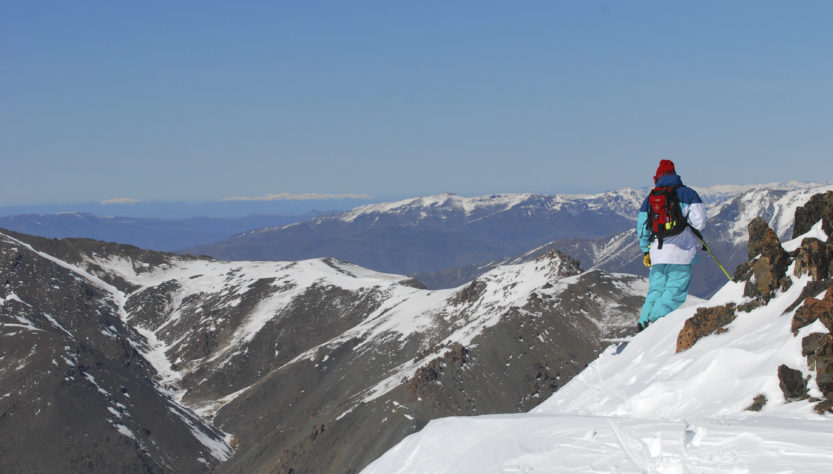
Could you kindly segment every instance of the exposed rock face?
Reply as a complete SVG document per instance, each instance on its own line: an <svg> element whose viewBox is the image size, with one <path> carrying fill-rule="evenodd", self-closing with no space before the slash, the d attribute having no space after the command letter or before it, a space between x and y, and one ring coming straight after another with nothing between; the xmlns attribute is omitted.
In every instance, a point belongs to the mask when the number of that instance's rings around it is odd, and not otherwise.
<svg viewBox="0 0 833 474"><path fill-rule="evenodd" d="M824 280L833 276L833 244L821 241L814 238L804 238L795 258L795 264L794 275L799 276L806 274L810 274L814 281Z"/></svg>
<svg viewBox="0 0 833 474"><path fill-rule="evenodd" d="M794 226L792 238L795 238L804 234L810 230L817 223L822 220L822 228L828 236L833 236L833 191L829 191L825 193L814 195L805 206L796 209Z"/></svg>
<svg viewBox="0 0 833 474"><path fill-rule="evenodd" d="M779 385L787 401L794 401L808 398L808 390L806 381L801 371L792 369L785 365L780 365L778 371Z"/></svg>
<svg viewBox="0 0 833 474"><path fill-rule="evenodd" d="M450 371L462 368L469 360L469 350L460 344L455 344L444 356L433 360L426 365L419 368L409 382L411 391L418 396L424 396L428 385L433 382L439 379L443 372L447 369Z"/></svg>
<svg viewBox="0 0 833 474"><path fill-rule="evenodd" d="M694 316L688 319L685 323L683 328L678 335L676 353L689 349L700 339L711 334L725 332L725 326L732 322L736 317L736 308L734 304L707 308L698 308Z"/></svg>
<svg viewBox="0 0 833 474"><path fill-rule="evenodd" d="M833 244L809 237L802 240L800 247L791 255L784 250L776 234L762 218L755 218L748 226L749 238L748 261L737 268L734 281L745 282L744 295L754 299L738 307L732 305L710 308L699 308L694 316L687 320L678 336L677 352L688 349L703 336L724 331L724 327L736 318L736 312L748 312L767 303L778 290L787 290L792 283L792 278L786 275L787 268L794 262L794 277L809 275L812 279L805 284L798 299L786 309L785 314L793 314L791 329L796 336L800 329L819 321L828 329L826 333L818 332L807 335L802 341L802 355L806 356L809 368L815 373L806 377L801 372L783 365L778 370L780 386L787 401L808 399L808 381L813 378L826 399L814 407L818 413L833 412L833 311ZM833 222L833 192L816 195L804 206L796 210L794 238L808 233L821 219L825 233L832 235L830 227ZM759 395L746 410L760 411L766 402L765 397ZM825 294L820 300L815 297L826 290Z"/></svg>
<svg viewBox="0 0 833 474"><path fill-rule="evenodd" d="M784 285L784 279L789 262L789 254L783 249L775 232L769 227L764 219L756 218L748 225L749 235L749 242L748 249L749 261L739 266L735 274L735 281L747 281L744 294L764 302L768 301L776 290Z"/></svg>
<svg viewBox="0 0 833 474"><path fill-rule="evenodd" d="M833 399L829 399L824 401L817 404L814 408L817 413L821 415L828 413L833 413Z"/></svg>
<svg viewBox="0 0 833 474"><path fill-rule="evenodd" d="M819 388L827 398L833 398L833 336L829 333L811 333L802 340L802 354L806 356L810 369L816 371L816 382Z"/></svg>
<svg viewBox="0 0 833 474"><path fill-rule="evenodd" d="M805 300L803 305L796 310L792 323L792 329L796 335L799 329L813 323L817 320L821 320L823 324L827 327L829 331L833 331L833 288L829 288L822 300L810 297Z"/></svg>

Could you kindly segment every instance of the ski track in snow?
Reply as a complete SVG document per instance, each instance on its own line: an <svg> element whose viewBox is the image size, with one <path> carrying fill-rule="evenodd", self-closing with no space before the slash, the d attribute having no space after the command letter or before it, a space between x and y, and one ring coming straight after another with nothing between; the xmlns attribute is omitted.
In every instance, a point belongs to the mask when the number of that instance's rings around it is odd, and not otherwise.
<svg viewBox="0 0 833 474"><path fill-rule="evenodd" d="M568 415L539 415L494 415L474 417L448 418L433 421L422 431L423 435L406 439L362 472L393 474L426 473L506 473L510 472L543 473L697 473L828 472L833 460L833 433L824 419L806 421L796 430L791 420L760 418L743 422L731 420L706 420L691 424L679 421Z"/></svg>

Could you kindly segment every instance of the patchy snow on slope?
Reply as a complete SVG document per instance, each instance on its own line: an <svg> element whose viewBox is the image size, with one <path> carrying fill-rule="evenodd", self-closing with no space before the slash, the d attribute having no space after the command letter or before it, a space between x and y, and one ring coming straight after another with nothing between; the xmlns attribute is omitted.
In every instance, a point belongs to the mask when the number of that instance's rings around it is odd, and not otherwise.
<svg viewBox="0 0 833 474"><path fill-rule="evenodd" d="M509 209L522 203L534 195L528 194L498 194L468 198L449 193L413 198L392 202L366 205L358 207L338 217L345 222L352 222L359 217L372 214L394 214L423 209L443 209L451 211L460 211L467 216L478 210L489 209L497 212ZM427 213L421 215L422 218L427 217Z"/></svg>
<svg viewBox="0 0 833 474"><path fill-rule="evenodd" d="M814 388L813 375L801 354L801 340L807 333L822 330L820 321L802 329L795 337L789 328L794 311L785 311L798 298L808 277L795 278L791 289L776 296L768 305L740 314L724 334L707 336L685 351L676 354L676 339L685 321L695 313L697 306L683 307L638 333L622 351L612 346L557 393L528 414L443 419L430 422L424 430L409 437L365 469L365 473L586 472L827 472L833 464L833 418L814 414L808 401L786 402L779 387L778 368L782 363L803 372ZM709 306L744 302L742 283L729 283L705 304ZM766 395L767 403L760 413L746 411L757 395ZM809 394L819 396L817 388Z"/></svg>
<svg viewBox="0 0 833 474"><path fill-rule="evenodd" d="M441 317L451 324L451 331L444 336L445 346L456 344L467 346L486 329L495 326L511 307L519 310L526 305L531 294L536 294L556 297L572 285L576 284L585 274L573 274L576 270L559 257L543 257L536 260L518 264L500 266L479 277L475 282L482 287L473 301L455 300L464 286L455 289L421 293L394 307L382 309L379 317L372 317L341 337L346 339L355 336L363 340L356 350L397 333L403 338L415 331L424 331L436 326L435 318ZM402 378L409 378L421 367L441 353L435 351L392 368L380 382L355 397L359 402L370 402L384 395L401 384ZM632 324L633 316L629 311L624 311L618 305L611 303L602 311L603 317L598 320L587 318L604 332L608 328ZM647 281L635 278L631 286L621 285L622 292L633 296L642 295L647 288Z"/></svg>

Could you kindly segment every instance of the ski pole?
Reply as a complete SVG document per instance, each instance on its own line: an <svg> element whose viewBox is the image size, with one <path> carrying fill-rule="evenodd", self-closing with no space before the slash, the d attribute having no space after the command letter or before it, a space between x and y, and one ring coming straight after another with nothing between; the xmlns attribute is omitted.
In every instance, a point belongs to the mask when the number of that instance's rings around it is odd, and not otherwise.
<svg viewBox="0 0 833 474"><path fill-rule="evenodd" d="M724 267L719 261L715 255L708 246L705 241L702 235L698 230L691 226L689 227L693 232L698 239L700 240L703 245L703 247L709 254L717 264L729 280L732 281L732 278Z"/></svg>

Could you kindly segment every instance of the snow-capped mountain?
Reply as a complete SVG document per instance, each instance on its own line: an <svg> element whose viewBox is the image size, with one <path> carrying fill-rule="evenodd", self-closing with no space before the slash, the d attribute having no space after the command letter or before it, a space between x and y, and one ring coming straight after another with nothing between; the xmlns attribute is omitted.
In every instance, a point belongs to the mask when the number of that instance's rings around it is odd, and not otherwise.
<svg viewBox="0 0 833 474"><path fill-rule="evenodd" d="M537 248L558 249L581 262L583 267L642 274L641 253L635 243L633 233L636 215L649 189L622 189L594 195L559 195L503 194L468 198L447 194L362 206L348 212L319 218L288 226L251 231L217 244L190 249L195 253L230 259L291 260L320 257L337 257L381 271L412 275L431 288L449 288L465 283L487 270ZM731 273L745 253L745 226L754 216L766 216L780 232L787 233L795 206L827 184L789 182L762 185L694 187L708 205L711 221L704 234ZM704 253L692 287L692 294L709 297L725 280L725 276Z"/></svg>
<svg viewBox="0 0 833 474"><path fill-rule="evenodd" d="M636 276L580 271L574 261L554 251L522 263L495 268L468 284L454 289L431 291L405 276L378 273L334 258L290 262L227 262L166 254L86 240L52 240L4 232L0 240L6 256L2 338L24 337L17 351L2 350L0 373L14 388L0 400L0 410L20 413L20 422L41 417L57 430L73 429L96 441L78 454L94 469L135 470L134 461L155 470L241 472L259 471L298 472L348 471L359 469L407 435L439 416L528 410L541 402L594 359L607 342L631 334L646 283ZM79 397L93 397L88 410L65 404L60 414L47 410L52 397L34 375L49 365L55 382L49 390L61 392L63 376L79 386ZM61 436L44 470L73 470L74 461L56 453L78 448L77 437ZM26 470L35 452L6 463L7 470ZM171 428L160 428L144 414L167 413ZM115 446L118 460L101 453L96 446ZM123 365L134 367L136 381L125 380ZM168 447L165 435L179 431L179 441ZM42 394L25 412L16 407ZM61 423L82 418L88 421L70 428ZM43 273L43 268L61 272L61 280ZM27 357L42 360L44 367L27 364ZM12 437L4 437L0 446L13 446ZM34 441L40 432L25 433Z"/></svg>
<svg viewBox="0 0 833 474"><path fill-rule="evenodd" d="M781 245L774 230L761 217L749 223L749 261L739 269L738 281L728 283L707 302L679 309L639 333L626 345L612 346L578 376L542 404L526 414L442 419L431 422L422 432L408 437L362 472L369 473L478 472L826 472L833 461L833 285L833 240L827 235L833 228L833 192L817 195L803 208L802 235Z"/></svg>
<svg viewBox="0 0 833 474"><path fill-rule="evenodd" d="M411 275L415 273L450 269L518 255L558 238L576 237L593 238L611 234L632 227L640 201L637 191L626 189L592 196L513 194L492 195L469 198L448 194L410 199L397 202L362 206L346 213L322 217L291 225L248 232L217 244L197 247L187 252L229 259L289 260L326 257L335 257L380 271Z"/></svg>
<svg viewBox="0 0 833 474"><path fill-rule="evenodd" d="M613 212L627 219L634 219L630 211L641 203L639 192L629 188L592 195L572 195L496 194L466 198L450 193L409 199L388 203L374 204L358 207L351 211L330 217L346 222L352 222L358 219L368 218L375 219L384 215L395 215L415 220L421 220L433 217L432 214L460 217L469 221L475 221L490 217L513 209L531 214L539 214L544 210L555 213L564 211L574 214L578 214L588 211Z"/></svg>

